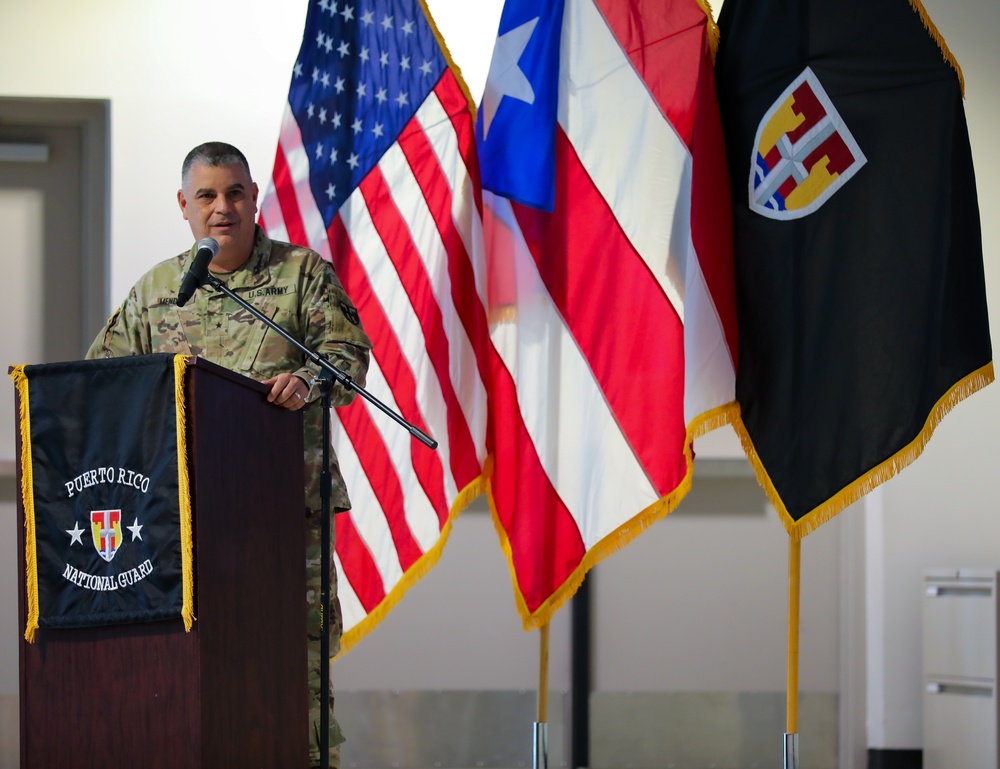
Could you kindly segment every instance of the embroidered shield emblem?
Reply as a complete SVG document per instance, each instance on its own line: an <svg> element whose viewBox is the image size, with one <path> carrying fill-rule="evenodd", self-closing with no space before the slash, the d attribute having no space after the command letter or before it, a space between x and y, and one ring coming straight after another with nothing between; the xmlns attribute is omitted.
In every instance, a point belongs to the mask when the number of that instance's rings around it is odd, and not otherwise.
<svg viewBox="0 0 1000 769"><path fill-rule="evenodd" d="M788 87L765 114L758 128L751 163L749 183L749 203L752 210L769 218L783 220L801 218L817 210L866 163L866 158L813 71L807 67Z"/></svg>
<svg viewBox="0 0 1000 769"><path fill-rule="evenodd" d="M109 563L114 557L122 541L121 522L121 510L106 510L102 511L90 511L92 537L95 548L100 556Z"/></svg>

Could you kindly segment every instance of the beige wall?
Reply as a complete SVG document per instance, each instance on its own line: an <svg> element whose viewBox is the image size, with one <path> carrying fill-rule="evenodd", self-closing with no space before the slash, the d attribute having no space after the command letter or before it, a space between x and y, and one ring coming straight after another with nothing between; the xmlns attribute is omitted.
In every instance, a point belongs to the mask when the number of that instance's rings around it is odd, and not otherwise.
<svg viewBox="0 0 1000 769"><path fill-rule="evenodd" d="M256 0L149 0L140 3L127 0L51 0L41 5L27 0L3 0L0 9L0 93L10 96L95 97L112 99L112 297L122 297L152 261L165 258L186 247L190 233L176 206L180 162L187 150L204 140L222 139L238 145L246 154L256 177L263 183L270 174L292 67L300 46L306 3ZM493 38L500 6L493 0L477 8L460 0L432 0L430 5L456 59L461 60L474 94L481 94ZM477 35L465 28L471 23L487 25Z"/></svg>
<svg viewBox="0 0 1000 769"><path fill-rule="evenodd" d="M882 698L870 697L869 707L876 717L869 722L870 744L877 747L921 747L921 578L925 567L1000 567L1000 506L997 502L998 460L1000 449L1000 385L995 384L956 407L940 425L922 458L884 487L881 499L872 499L872 525L884 531L881 543L873 543L872 559L880 563L884 592L880 607L884 634L878 647L869 650L869 667L882 673ZM1000 4L993 0L923 0L926 7L963 69L966 85L966 106L977 176L986 260L986 275L994 351L1000 346L1000 145L1000 56L996 42L1000 27Z"/></svg>

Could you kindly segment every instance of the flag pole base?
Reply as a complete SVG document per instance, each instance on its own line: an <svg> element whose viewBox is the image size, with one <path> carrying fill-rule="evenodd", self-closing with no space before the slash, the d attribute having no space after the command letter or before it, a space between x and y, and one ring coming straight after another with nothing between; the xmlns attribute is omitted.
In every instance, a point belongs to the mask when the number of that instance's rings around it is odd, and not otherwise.
<svg viewBox="0 0 1000 769"><path fill-rule="evenodd" d="M533 739L533 769L548 769L548 726L547 722L538 722L534 722Z"/></svg>
<svg viewBox="0 0 1000 769"><path fill-rule="evenodd" d="M783 750L784 762L784 769L798 769L799 765L799 743L798 739L799 735L796 733L784 733L784 740Z"/></svg>

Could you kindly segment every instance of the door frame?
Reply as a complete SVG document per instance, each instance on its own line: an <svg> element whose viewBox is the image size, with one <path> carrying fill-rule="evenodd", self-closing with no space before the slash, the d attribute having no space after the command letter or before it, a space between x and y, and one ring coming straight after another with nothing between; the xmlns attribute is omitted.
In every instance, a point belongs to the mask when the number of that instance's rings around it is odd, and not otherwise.
<svg viewBox="0 0 1000 769"><path fill-rule="evenodd" d="M81 239L82 279L79 288L82 309L76 334L79 348L85 351L92 340L93 329L101 327L105 321L110 293L110 155L110 99L94 99L15 97L0 97L0 125L32 127L71 127L79 129L81 140Z"/></svg>

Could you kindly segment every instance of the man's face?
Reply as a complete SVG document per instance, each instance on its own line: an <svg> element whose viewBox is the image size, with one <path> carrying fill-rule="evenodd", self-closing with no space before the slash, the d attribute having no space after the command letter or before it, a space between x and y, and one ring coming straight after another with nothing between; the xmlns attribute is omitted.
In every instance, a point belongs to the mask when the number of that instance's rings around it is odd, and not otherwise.
<svg viewBox="0 0 1000 769"><path fill-rule="evenodd" d="M254 220L258 189L240 163L218 167L194 163L183 181L183 188L178 191L178 201L184 217L189 223L195 239L200 240L205 237L215 238L220 244L220 257L245 259L249 256L254 240Z"/></svg>

